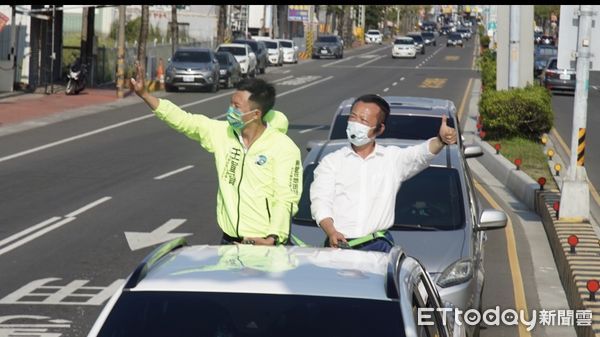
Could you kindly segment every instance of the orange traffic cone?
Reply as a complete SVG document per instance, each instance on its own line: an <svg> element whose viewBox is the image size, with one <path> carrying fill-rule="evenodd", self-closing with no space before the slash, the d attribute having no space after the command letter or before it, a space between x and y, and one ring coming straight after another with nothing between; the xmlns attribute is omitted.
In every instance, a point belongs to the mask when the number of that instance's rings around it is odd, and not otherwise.
<svg viewBox="0 0 600 337"><path fill-rule="evenodd" d="M164 82L164 67L163 60L164 59L160 58L157 70L157 80L159 81L160 85L159 84L160 90L164 90L165 87Z"/></svg>

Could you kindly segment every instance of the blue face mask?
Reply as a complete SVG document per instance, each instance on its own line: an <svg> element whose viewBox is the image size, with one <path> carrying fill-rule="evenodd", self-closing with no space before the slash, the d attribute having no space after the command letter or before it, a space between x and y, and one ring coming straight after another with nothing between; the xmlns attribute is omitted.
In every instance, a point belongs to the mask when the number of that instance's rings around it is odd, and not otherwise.
<svg viewBox="0 0 600 337"><path fill-rule="evenodd" d="M242 117L247 114L255 112L252 110L246 113L243 113L238 109L232 106L229 106L229 107L226 114L227 118L227 120L232 127L236 130L240 130L244 128L247 124L254 120L253 119L246 122L243 121Z"/></svg>

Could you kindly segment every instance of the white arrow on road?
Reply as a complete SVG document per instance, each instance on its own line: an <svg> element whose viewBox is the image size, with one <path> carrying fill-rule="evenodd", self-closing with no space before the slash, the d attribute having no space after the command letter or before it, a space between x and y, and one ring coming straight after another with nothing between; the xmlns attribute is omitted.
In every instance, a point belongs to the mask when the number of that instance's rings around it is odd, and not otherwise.
<svg viewBox="0 0 600 337"><path fill-rule="evenodd" d="M175 229L186 221L186 219L171 219L151 232L125 232L126 239L131 250L133 251L165 242L177 238L192 235L192 233L170 233L170 231Z"/></svg>

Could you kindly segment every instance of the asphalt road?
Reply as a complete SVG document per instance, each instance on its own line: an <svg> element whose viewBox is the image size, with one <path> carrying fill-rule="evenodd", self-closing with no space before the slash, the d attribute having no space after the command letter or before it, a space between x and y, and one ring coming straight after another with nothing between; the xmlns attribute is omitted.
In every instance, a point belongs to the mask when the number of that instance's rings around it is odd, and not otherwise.
<svg viewBox="0 0 600 337"><path fill-rule="evenodd" d="M193 141L177 133L153 116L141 100L139 104L73 119L2 137L0 144L0 290L0 334L13 328L5 322L25 324L20 329L39 328L56 336L85 336L112 292L153 248L139 247L128 241L125 232L153 232L191 233L187 240L192 244L218 244L221 235L215 220L216 174L212 157ZM275 108L284 112L290 121L289 134L306 155L305 144L310 140L326 138L333 114L342 100L367 93L386 95L423 96L451 99L459 109L472 79L479 76L473 69L474 49L472 40L463 48L446 48L443 38L440 43L415 59L392 59L390 45L377 45L346 52L343 60L311 60L268 70L262 78L275 83L278 96ZM499 305L514 308L512 272L507 261L508 251L504 231L489 232L486 254L487 281L483 308ZM172 93L166 97L190 112L223 117L233 90L222 90L217 93ZM527 256L528 244L522 241L518 243L524 280L533 268ZM516 327L491 327L482 331L482 336L517 335ZM535 307L535 284L528 280L524 288Z"/></svg>

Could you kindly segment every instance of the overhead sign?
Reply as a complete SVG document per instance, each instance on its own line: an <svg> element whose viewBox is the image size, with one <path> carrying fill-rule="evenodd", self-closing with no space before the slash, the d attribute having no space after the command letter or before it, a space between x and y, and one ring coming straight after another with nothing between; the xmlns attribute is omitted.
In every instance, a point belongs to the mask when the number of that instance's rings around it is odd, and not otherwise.
<svg viewBox="0 0 600 337"><path fill-rule="evenodd" d="M575 15L575 11L579 9L579 5L561 5L560 16L560 21L558 43L558 50L557 67L560 69L576 69L576 61L575 54L577 50L579 17ZM596 71L600 70L600 42L594 41L594 37L600 36L600 18L597 13L593 18L589 44L590 43L591 60L590 71ZM600 6L594 4L592 11L598 13Z"/></svg>
<svg viewBox="0 0 600 337"><path fill-rule="evenodd" d="M309 10L310 6L308 5L291 5L289 6L288 7L288 21L293 21L308 22L309 20Z"/></svg>

